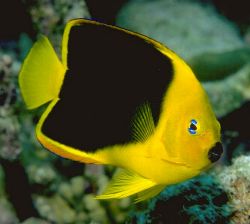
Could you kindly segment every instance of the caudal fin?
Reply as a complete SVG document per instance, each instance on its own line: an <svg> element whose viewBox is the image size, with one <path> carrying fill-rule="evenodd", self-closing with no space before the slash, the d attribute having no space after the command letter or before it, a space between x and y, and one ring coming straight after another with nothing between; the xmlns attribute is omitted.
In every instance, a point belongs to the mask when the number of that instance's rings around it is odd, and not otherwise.
<svg viewBox="0 0 250 224"><path fill-rule="evenodd" d="M65 72L65 68L59 60L54 50L46 36L42 36L34 45L30 51L23 64L19 76L19 84L21 91L21 93L28 109L33 109L41 105L54 99L58 96Z"/></svg>

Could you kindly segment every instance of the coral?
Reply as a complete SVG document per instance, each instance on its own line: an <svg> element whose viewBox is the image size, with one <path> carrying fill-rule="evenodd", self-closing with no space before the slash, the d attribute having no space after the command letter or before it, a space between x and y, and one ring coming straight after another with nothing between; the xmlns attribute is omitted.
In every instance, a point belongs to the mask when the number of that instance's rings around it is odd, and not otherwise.
<svg viewBox="0 0 250 224"><path fill-rule="evenodd" d="M15 58L15 56L4 52L0 52L0 81L1 79L0 86L0 157L5 158L3 159L13 160L17 158L21 151L20 143L18 138L19 130L19 123L17 117L15 113L16 112L13 106L17 99L16 82L17 73L20 67L20 63Z"/></svg>
<svg viewBox="0 0 250 224"><path fill-rule="evenodd" d="M39 195L35 195L34 200L37 208L39 212L40 216L51 222L60 223L84 223L92 221L99 223L109 223L106 214L106 212L102 206L101 206L99 201L95 200L93 194L86 194L84 197L82 193L80 198L75 195L68 196L66 191L70 192L70 188L66 189L60 189L60 194L65 193L67 194L64 200L63 195L61 196L56 194L49 197Z"/></svg>
<svg viewBox="0 0 250 224"><path fill-rule="evenodd" d="M238 224L242 224L249 223L250 219L249 220L250 214L250 155L243 155L234 159L232 165L227 167L222 168L214 174L225 191L228 193L230 206L231 206L233 211L233 215L231 219L232 223Z"/></svg>
<svg viewBox="0 0 250 224"><path fill-rule="evenodd" d="M35 218L31 217L33 218L30 218L26 220L23 222L21 223L24 224L50 224L50 223L46 221L41 219Z"/></svg>
<svg viewBox="0 0 250 224"><path fill-rule="evenodd" d="M52 222L59 223L75 223L76 221L76 215L75 211L71 208L70 207L65 200L60 197L61 196L56 195L48 197L40 196L37 195L34 199L35 203L36 206L42 218L43 217Z"/></svg>
<svg viewBox="0 0 250 224"><path fill-rule="evenodd" d="M40 165L35 163L28 166L27 171L28 175L30 179L31 183L42 184L42 185L46 185L56 179L56 173L55 171L50 165L46 164L40 164Z"/></svg>
<svg viewBox="0 0 250 224"><path fill-rule="evenodd" d="M95 199L93 194L88 194L83 197L83 203L86 207L86 209L88 212L90 220L94 221L98 223L103 222L101 223L106 223L108 222L104 208L102 208L99 201Z"/></svg>
<svg viewBox="0 0 250 224"><path fill-rule="evenodd" d="M73 177L70 181L71 183L72 192L75 197L82 196L84 193L84 189L86 188L84 178L81 176L77 176Z"/></svg>
<svg viewBox="0 0 250 224"><path fill-rule="evenodd" d="M3 199L0 195L0 223L5 224L14 224L18 223L18 220L15 215L13 211L13 209L10 203L4 198Z"/></svg>
<svg viewBox="0 0 250 224"><path fill-rule="evenodd" d="M17 220L22 221L27 218L27 216L35 214L34 210L32 208L32 203L29 189L25 186L29 186L26 174L19 160L22 152L21 134L20 115L20 111L22 111L22 106L20 95L17 86L17 75L20 69L21 64L18 59L18 53L17 44L10 44L0 49L0 161L4 175L4 182L2 199L5 201L3 208L5 209L1 209L1 218L3 219L9 217L13 220ZM16 186L20 187L23 191L17 191ZM1 223L8 223L8 221L4 222Z"/></svg>
<svg viewBox="0 0 250 224"><path fill-rule="evenodd" d="M33 5L29 6L30 10L29 10L35 29L38 34L43 34L49 37L58 53L60 48L61 42L61 35L68 20L78 18L91 18L87 8L86 4L84 0L70 1L64 0L60 1L56 0L55 1L45 0L41 0L35 1ZM26 4L29 5L30 2L27 0L25 0Z"/></svg>
<svg viewBox="0 0 250 224"><path fill-rule="evenodd" d="M149 202L145 211L141 212L136 212L128 222L129 223L131 222L140 224L153 223L166 223L170 224L181 223L192 223L228 223L230 214L231 214L229 206L227 204L228 199L226 193L220 188L212 177L208 175L202 175L195 179L190 180L181 184L168 187L156 198Z"/></svg>
<svg viewBox="0 0 250 224"><path fill-rule="evenodd" d="M0 215L0 223L6 224L5 223L11 224L15 224L18 221L15 214L14 215L13 209L11 205L7 200L5 195L4 184L4 175L2 167L0 165Z"/></svg>

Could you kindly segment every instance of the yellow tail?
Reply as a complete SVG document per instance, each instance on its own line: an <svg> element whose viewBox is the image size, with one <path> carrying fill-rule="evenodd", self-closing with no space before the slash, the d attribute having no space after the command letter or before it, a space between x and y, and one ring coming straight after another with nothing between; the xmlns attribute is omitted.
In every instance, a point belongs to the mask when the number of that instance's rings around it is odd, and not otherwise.
<svg viewBox="0 0 250 224"><path fill-rule="evenodd" d="M65 68L59 60L54 50L46 36L42 36L34 45L30 51L24 62L19 75L19 84L23 98L26 104L28 109L33 109L41 105L54 99L58 96L65 72Z"/></svg>

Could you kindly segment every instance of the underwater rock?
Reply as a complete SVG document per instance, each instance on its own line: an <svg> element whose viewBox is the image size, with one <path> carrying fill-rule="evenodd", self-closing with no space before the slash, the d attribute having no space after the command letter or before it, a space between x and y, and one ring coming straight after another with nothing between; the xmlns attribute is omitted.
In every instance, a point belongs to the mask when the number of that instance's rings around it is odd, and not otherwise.
<svg viewBox="0 0 250 224"><path fill-rule="evenodd" d="M214 110L216 115L219 117L222 117L226 115L230 112L238 108L246 101L250 99L250 64L247 64L244 66L234 74L225 78L226 79L216 81L208 82L203 83L203 86L206 90L208 94Z"/></svg>
<svg viewBox="0 0 250 224"><path fill-rule="evenodd" d="M189 64L199 80L203 82L207 81L220 80L230 75L235 73L250 61L250 48L248 47L244 47L246 48L241 48L233 50L223 52L219 53L204 53L200 55L198 55L194 57L189 60Z"/></svg>
<svg viewBox="0 0 250 224"><path fill-rule="evenodd" d="M228 199L225 191L220 188L214 178L208 175L202 175L198 177L180 184L167 187L159 196L150 201L144 211L139 211L135 212L128 222L129 223L143 224L150 223L163 223L174 224L179 223L183 224L196 223L203 224L212 223L223 224L228 222L231 212L229 206L227 205Z"/></svg>
<svg viewBox="0 0 250 224"><path fill-rule="evenodd" d="M241 47L244 45L242 40L239 35L239 32L234 24L216 13L215 9L210 4L202 4L197 1L190 1L180 0L176 1L170 0L158 0L154 1L140 0L134 0L128 2L121 10L117 17L117 25L141 33L157 40L163 43L172 49L180 55L186 60L206 52L222 52Z"/></svg>
<svg viewBox="0 0 250 224"><path fill-rule="evenodd" d="M242 224L249 223L250 219L249 220L250 214L250 155L243 155L238 157L233 160L233 164L230 166L221 168L214 174L223 188L229 195L229 204L233 210L233 214L231 218L231 222L237 224Z"/></svg>

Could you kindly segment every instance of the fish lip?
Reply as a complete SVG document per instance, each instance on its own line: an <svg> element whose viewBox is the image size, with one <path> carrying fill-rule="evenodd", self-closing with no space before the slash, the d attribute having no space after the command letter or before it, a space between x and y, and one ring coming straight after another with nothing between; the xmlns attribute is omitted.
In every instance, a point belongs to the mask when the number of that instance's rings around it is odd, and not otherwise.
<svg viewBox="0 0 250 224"><path fill-rule="evenodd" d="M213 163L219 160L221 157L223 153L223 147L221 143L222 142L216 142L214 146L209 150L208 155L208 159Z"/></svg>

